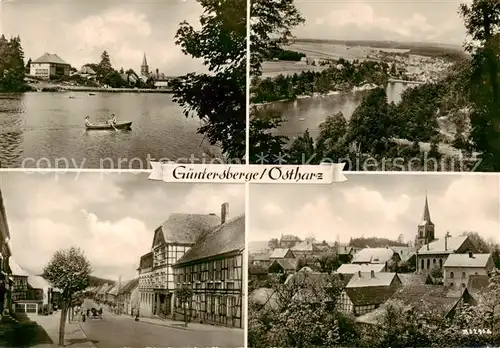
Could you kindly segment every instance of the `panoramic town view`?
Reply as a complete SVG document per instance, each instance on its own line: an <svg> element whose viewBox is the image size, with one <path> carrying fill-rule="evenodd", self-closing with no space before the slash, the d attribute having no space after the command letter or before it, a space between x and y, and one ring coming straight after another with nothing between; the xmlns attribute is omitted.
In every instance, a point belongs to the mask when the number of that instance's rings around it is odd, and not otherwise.
<svg viewBox="0 0 500 348"><path fill-rule="evenodd" d="M296 185L292 188L281 185L251 185L250 192L248 245L249 255L249 315L248 347L442 347L498 346L500 338L498 305L500 301L500 222L498 177L488 176L349 175L348 181L328 187Z"/></svg>
<svg viewBox="0 0 500 348"><path fill-rule="evenodd" d="M201 45L210 37L197 36L196 31L201 30L200 18L204 11L214 12L195 1L186 2L181 0L162 2L118 2L109 0L94 2L57 1L48 6L44 3L20 0L7 2L2 5L2 35L0 39L0 166L5 167L52 168L56 167L123 169L150 169L149 162L162 159L174 161L196 163L215 161L222 162L226 155L241 159L245 140L223 127L218 128L224 135L207 131L219 120L207 116L197 106L206 102L198 92L200 79L204 79L206 93L210 89L208 71L205 63L210 62L215 51L200 56L191 44L194 40ZM227 153L231 137L240 142L237 152ZM233 115L240 123L238 133L245 130L244 116L240 112ZM214 21L221 21L221 17L215 17Z"/></svg>
<svg viewBox="0 0 500 348"><path fill-rule="evenodd" d="M244 312L246 275L242 260L245 249L244 188L240 185L159 184L148 180L146 175L115 173L102 177L97 173L84 173L77 180L68 174L55 181L52 175L5 172L1 174L0 231L2 237L0 294L1 318L0 347L45 347L64 346L108 348L113 347L141 347L148 346L193 347L197 346L240 347L244 345L244 326L246 322ZM109 192L105 196L97 194L101 190Z"/></svg>
<svg viewBox="0 0 500 348"><path fill-rule="evenodd" d="M287 18L269 24L278 40L273 44L264 45L258 39L264 34L258 31L264 20L256 14L254 39L256 43L251 52L253 65L251 88L251 137L252 163L263 163L316 164L327 158L335 162L345 162L347 170L385 170L496 171L499 162L497 150L487 125L497 113L500 97L495 87L499 75L496 69L498 56L489 45L497 33L499 23L495 22L483 33L484 22L474 19L485 10L496 21L500 8L493 2L474 0L462 5L460 1L429 2L377 1L353 2L313 2L296 1L287 5ZM255 7L263 12L261 1L255 0ZM279 5L267 5L276 10Z"/></svg>

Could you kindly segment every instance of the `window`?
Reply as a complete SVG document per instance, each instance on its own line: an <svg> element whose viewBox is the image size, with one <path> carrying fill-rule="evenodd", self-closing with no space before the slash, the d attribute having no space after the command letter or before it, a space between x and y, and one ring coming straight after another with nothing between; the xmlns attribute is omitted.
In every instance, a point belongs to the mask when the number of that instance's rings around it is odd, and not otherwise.
<svg viewBox="0 0 500 348"><path fill-rule="evenodd" d="M452 289L454 287L454 283L451 283L449 284Z"/></svg>
<svg viewBox="0 0 500 348"><path fill-rule="evenodd" d="M427 269L430 269L430 259L427 259Z"/></svg>
<svg viewBox="0 0 500 348"><path fill-rule="evenodd" d="M434 267L436 263L436 259L433 259L433 265Z"/></svg>
<svg viewBox="0 0 500 348"><path fill-rule="evenodd" d="M442 268L443 267L442 263L442 259L439 259L439 267Z"/></svg>
<svg viewBox="0 0 500 348"><path fill-rule="evenodd" d="M421 269L424 269L424 259L421 259Z"/></svg>
<svg viewBox="0 0 500 348"><path fill-rule="evenodd" d="M233 279L234 267L234 258L231 258L227 260L228 262L228 274L227 279L229 280Z"/></svg>
<svg viewBox="0 0 500 348"><path fill-rule="evenodd" d="M450 278L453 279L454 277L454 272L450 272Z"/></svg>
<svg viewBox="0 0 500 348"><path fill-rule="evenodd" d="M464 272L462 272L462 279L466 278L466 273Z"/></svg>
<svg viewBox="0 0 500 348"><path fill-rule="evenodd" d="M475 275L479 275L478 272L475 272Z"/></svg>
<svg viewBox="0 0 500 348"><path fill-rule="evenodd" d="M463 283L461 284L464 289L466 286L466 285L467 284Z"/></svg>

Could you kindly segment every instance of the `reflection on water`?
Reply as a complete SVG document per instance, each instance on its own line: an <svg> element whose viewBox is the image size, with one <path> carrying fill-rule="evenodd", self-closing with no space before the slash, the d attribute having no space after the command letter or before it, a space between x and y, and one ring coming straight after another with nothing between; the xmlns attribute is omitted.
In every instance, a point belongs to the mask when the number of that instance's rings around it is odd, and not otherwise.
<svg viewBox="0 0 500 348"><path fill-rule="evenodd" d="M327 117L340 111L348 119L369 91L359 91L342 94L338 94L313 98L298 99L293 101L277 103L264 106L257 113L261 115L280 115L285 121L279 130L280 134L293 138L301 134L308 129L312 137L316 138L318 134L318 127ZM387 86L388 101L397 103L400 101L402 92L408 87L400 83L392 83Z"/></svg>
<svg viewBox="0 0 500 348"><path fill-rule="evenodd" d="M65 158L85 168L100 168L103 159L108 158L113 161L115 169L122 158L121 168L146 168L148 155L153 159L167 158L171 160L194 157L199 158L206 158L205 152L218 153L218 149L209 146L207 142L202 143L202 136L196 133L200 124L198 118L185 118L180 107L172 101L172 96L167 94L115 93L97 93L94 97L84 93L44 93L6 94L0 96L0 159L2 167L34 167L40 158L50 159L53 167L55 158ZM118 121L132 121L132 131L101 130L86 130L84 126L84 118L89 115L93 123L107 121L112 113L116 114ZM110 167L110 160L105 160L106 167ZM46 161L41 166L48 167Z"/></svg>

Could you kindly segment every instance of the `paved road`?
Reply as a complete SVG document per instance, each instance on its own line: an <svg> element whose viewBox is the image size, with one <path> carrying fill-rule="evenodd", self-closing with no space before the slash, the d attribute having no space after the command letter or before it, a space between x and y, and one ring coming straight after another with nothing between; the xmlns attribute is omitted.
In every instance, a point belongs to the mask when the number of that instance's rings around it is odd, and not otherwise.
<svg viewBox="0 0 500 348"><path fill-rule="evenodd" d="M177 328L168 327L142 322L137 322L125 316L117 316L105 311L102 320L88 320L81 325L89 340L98 348L111 348L128 347L133 348L156 347L223 347L232 348L244 346L244 342L243 329L240 333L229 330L227 333L220 330L208 331L195 331L191 329ZM84 306L92 306L91 302L87 300Z"/></svg>

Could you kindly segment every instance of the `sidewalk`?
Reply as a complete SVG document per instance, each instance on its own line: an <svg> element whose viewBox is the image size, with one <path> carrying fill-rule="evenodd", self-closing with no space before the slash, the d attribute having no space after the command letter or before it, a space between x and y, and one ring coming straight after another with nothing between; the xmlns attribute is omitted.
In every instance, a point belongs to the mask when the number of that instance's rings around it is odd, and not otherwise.
<svg viewBox="0 0 500 348"><path fill-rule="evenodd" d="M29 316L30 319L35 322L44 329L52 341L52 344L42 344L33 346L37 348L49 348L58 347L59 335L60 312L59 311L47 316L34 314ZM66 322L65 329L65 346L70 346L76 348L90 348L95 346L87 338L83 331L81 329L78 321L75 320L70 323Z"/></svg>
<svg viewBox="0 0 500 348"><path fill-rule="evenodd" d="M226 327L222 326L218 326L206 324L194 323L189 323L187 329L184 325L184 322L179 321L175 321L170 319L150 318L140 317L139 322L149 323L150 324L169 327L182 330L193 331L219 332L229 332L227 331L241 332L243 335L243 329ZM128 315L123 314L119 316L122 317L127 318L131 320L135 320L135 318Z"/></svg>

